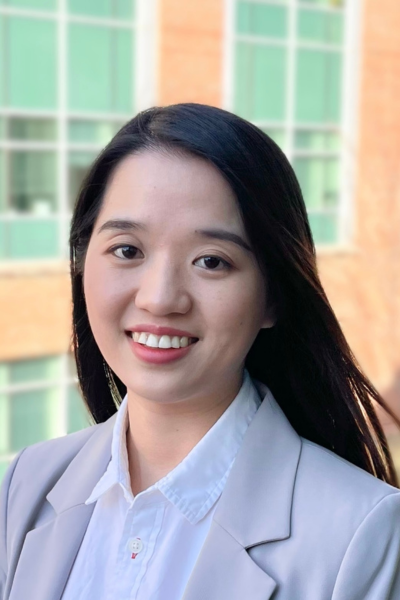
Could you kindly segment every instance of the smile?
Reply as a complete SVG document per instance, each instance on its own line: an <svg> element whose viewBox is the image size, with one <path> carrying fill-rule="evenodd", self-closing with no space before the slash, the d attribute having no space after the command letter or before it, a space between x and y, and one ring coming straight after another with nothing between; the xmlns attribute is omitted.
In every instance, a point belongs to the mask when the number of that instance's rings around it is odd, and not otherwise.
<svg viewBox="0 0 400 600"><path fill-rule="evenodd" d="M167 349L174 348L183 348L198 341L198 338L189 338L183 335L182 337L165 335L158 336L154 334L143 332L128 332L129 337L133 339L134 342L153 348Z"/></svg>

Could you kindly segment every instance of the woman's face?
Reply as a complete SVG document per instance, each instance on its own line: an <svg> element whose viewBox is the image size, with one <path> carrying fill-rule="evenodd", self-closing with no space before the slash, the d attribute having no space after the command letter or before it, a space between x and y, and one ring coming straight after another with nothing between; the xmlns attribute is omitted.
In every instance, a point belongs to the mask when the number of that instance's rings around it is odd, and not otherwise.
<svg viewBox="0 0 400 600"><path fill-rule="evenodd" d="M109 182L87 251L84 269L84 289L90 325L97 343L106 361L128 388L128 394L161 403L181 402L237 392L241 380L245 358L261 327L271 327L273 321L267 309L265 282L253 252L236 243L210 235L200 234L201 230L224 231L238 236L250 247L232 190L214 166L199 158L154 151L144 151L121 160ZM133 332L137 324L156 325L186 330L199 340L182 356L169 362L156 363L147 361L133 350L134 343L128 332Z"/></svg>

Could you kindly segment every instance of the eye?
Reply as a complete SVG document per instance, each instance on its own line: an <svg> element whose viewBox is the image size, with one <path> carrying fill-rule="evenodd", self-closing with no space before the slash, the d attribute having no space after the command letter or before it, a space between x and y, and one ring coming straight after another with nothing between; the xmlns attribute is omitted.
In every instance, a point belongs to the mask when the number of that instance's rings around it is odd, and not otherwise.
<svg viewBox="0 0 400 600"><path fill-rule="evenodd" d="M131 245L119 245L121 246L117 246L110 249L110 253L117 257L122 259L129 260L135 258L136 252L138 249L135 247Z"/></svg>
<svg viewBox="0 0 400 600"><path fill-rule="evenodd" d="M231 266L228 262L221 258L217 256L207 256L199 258L196 262L197 262L201 260L207 261L206 263L208 267L212 267L205 270L215 270L219 271L232 268L231 267ZM215 266L218 262L223 264L223 265L222 269L216 269Z"/></svg>

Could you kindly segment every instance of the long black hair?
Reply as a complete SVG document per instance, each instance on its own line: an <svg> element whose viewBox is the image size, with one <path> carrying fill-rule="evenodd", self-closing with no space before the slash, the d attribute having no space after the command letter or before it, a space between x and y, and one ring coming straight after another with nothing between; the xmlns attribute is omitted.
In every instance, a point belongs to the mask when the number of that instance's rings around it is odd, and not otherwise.
<svg viewBox="0 0 400 600"><path fill-rule="evenodd" d="M110 175L124 157L146 149L161 149L176 153L189 153L210 161L227 181L235 194L244 225L273 300L277 319L274 328L260 330L246 358L245 365L251 376L267 384L292 425L300 435L325 447L383 480L397 486L397 478L385 435L371 401L376 401L399 423L372 384L361 371L347 343L321 284L317 269L315 248L300 187L293 170L284 154L271 138L250 122L219 108L191 103L146 109L124 125L96 159L82 185L73 214L70 239L72 292L73 298L73 344L79 380L83 398L95 422L103 422L115 413L126 388L123 383L105 362L90 328L83 289L83 274L86 251Z"/></svg>

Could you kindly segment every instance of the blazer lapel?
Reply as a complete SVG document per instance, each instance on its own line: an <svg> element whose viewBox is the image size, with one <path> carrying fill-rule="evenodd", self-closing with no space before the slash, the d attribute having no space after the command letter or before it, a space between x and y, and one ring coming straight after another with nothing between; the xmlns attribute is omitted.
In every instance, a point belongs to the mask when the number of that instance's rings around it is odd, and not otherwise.
<svg viewBox="0 0 400 600"><path fill-rule="evenodd" d="M253 379L263 401L248 429L231 471L215 512L213 522L187 586L183 600L241 600L246 597L255 600L269 600L277 586L273 578L256 564L251 557L251 547L289 538L291 525L290 520L295 479L301 450L301 441L265 384Z"/></svg>
<svg viewBox="0 0 400 600"><path fill-rule="evenodd" d="M39 525L27 533L19 560L10 595L8 600L21 600L27 598L31 600L60 600L70 572L89 523L95 504L86 505L84 504L98 481L104 473L111 458L111 447L112 433L116 414L99 426L93 434L71 462L59 480L46 497L51 506L47 504L42 511L45 516L52 512L51 518L44 517L45 523ZM24 576L18 576L19 569Z"/></svg>

